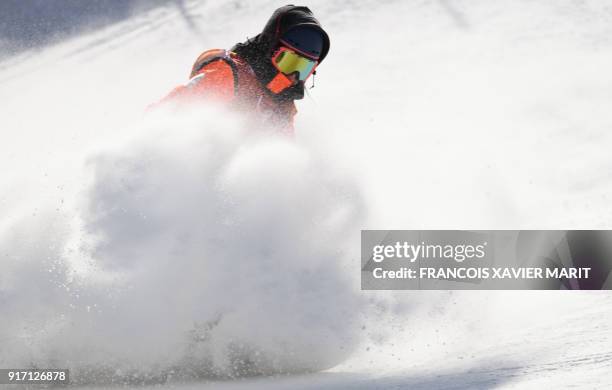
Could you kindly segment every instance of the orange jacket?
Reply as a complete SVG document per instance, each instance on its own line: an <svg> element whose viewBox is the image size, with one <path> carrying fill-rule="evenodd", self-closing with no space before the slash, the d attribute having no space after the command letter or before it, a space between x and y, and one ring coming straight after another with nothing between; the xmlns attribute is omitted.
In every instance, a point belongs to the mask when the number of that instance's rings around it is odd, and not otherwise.
<svg viewBox="0 0 612 390"><path fill-rule="evenodd" d="M293 120L297 111L293 101L279 101L275 99L270 91L258 81L252 68L236 54L227 50L213 49L204 52L198 57L193 66L190 76L190 80L184 85L178 86L167 95L160 103L170 102L189 103L211 99L226 104L231 108L247 114L260 126L272 127L284 133L293 134Z"/></svg>

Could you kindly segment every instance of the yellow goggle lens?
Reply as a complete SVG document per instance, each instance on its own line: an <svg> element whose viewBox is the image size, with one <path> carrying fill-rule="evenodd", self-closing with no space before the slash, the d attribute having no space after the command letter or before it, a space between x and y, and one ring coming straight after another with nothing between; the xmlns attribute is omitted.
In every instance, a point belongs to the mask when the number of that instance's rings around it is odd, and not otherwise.
<svg viewBox="0 0 612 390"><path fill-rule="evenodd" d="M288 75L297 72L298 72L300 81L304 80L310 75L317 63L317 61L312 59L307 58L287 49L282 49L273 59L274 64L279 71Z"/></svg>

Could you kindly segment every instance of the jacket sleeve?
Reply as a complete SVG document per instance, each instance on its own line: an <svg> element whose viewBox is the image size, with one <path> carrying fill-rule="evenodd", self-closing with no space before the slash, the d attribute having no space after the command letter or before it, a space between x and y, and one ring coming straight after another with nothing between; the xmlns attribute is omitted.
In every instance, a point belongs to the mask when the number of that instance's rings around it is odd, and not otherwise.
<svg viewBox="0 0 612 390"><path fill-rule="evenodd" d="M226 103L233 100L235 91L235 76L233 68L223 58L218 58L204 64L196 71L192 71L192 76L188 82L175 88L155 106L163 105L167 103L187 104L201 101L212 100L217 102Z"/></svg>

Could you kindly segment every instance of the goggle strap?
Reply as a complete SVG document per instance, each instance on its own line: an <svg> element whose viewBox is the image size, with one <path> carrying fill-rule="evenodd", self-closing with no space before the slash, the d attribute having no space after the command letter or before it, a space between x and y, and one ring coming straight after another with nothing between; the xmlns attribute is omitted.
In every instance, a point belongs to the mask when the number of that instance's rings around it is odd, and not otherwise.
<svg viewBox="0 0 612 390"><path fill-rule="evenodd" d="M291 50L299 54L300 55L305 57L311 60L318 61L318 57L313 56L298 49L293 46L284 40L282 39L278 40L285 46Z"/></svg>

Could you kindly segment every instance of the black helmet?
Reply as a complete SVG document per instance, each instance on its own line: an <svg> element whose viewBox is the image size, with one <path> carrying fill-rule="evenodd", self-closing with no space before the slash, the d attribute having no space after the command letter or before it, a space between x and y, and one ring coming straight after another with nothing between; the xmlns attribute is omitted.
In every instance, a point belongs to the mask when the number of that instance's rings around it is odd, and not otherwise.
<svg viewBox="0 0 612 390"><path fill-rule="evenodd" d="M268 21L262 32L255 39L260 41L261 44L265 44L270 54L279 44L280 39L287 34L291 34L291 31L299 28L307 28L311 31L315 31L319 33L322 40L321 52L318 57L320 63L326 57L329 50L330 44L329 37L311 11L308 7L301 6L287 5L276 10ZM305 31L299 29L297 31Z"/></svg>

